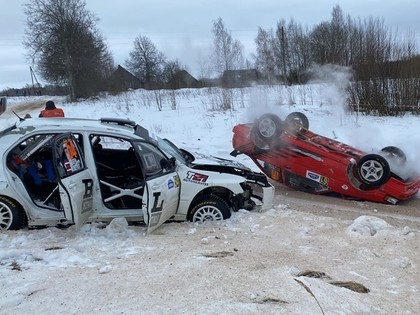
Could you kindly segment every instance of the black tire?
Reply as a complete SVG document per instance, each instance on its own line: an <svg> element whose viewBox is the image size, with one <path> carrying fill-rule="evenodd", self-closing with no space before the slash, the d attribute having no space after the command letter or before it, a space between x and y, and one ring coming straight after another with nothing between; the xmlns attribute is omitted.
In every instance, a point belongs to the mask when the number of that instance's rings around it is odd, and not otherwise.
<svg viewBox="0 0 420 315"><path fill-rule="evenodd" d="M379 155L375 154L367 154L360 159L357 164L357 171L359 179L365 184L365 187L370 188L380 186L388 180L390 176L390 168L389 164L385 158Z"/></svg>
<svg viewBox="0 0 420 315"><path fill-rule="evenodd" d="M402 150L397 147L393 146L386 146L388 147L384 147L381 151L382 155L387 159L389 159L392 161L396 161L399 165L403 165L405 164L407 159L405 154Z"/></svg>
<svg viewBox="0 0 420 315"><path fill-rule="evenodd" d="M203 222L208 220L215 221L219 221L230 218L231 214L228 204L221 198L215 195L204 195L197 200L194 205L191 209L188 219L192 222Z"/></svg>
<svg viewBox="0 0 420 315"><path fill-rule="evenodd" d="M27 218L21 206L13 200L3 196L0 196L0 230L17 230L22 228L26 226L27 222Z"/></svg>
<svg viewBox="0 0 420 315"><path fill-rule="evenodd" d="M264 114L254 122L253 127L251 133L253 142L258 148L263 149L270 149L276 145L277 141L276 141L278 137L282 131L282 122L280 118L274 114Z"/></svg>
<svg viewBox="0 0 420 315"><path fill-rule="evenodd" d="M307 116L300 112L292 112L286 117L285 122L285 129L289 132L295 135L299 133L299 132L303 132L309 129L309 121L307 117Z"/></svg>

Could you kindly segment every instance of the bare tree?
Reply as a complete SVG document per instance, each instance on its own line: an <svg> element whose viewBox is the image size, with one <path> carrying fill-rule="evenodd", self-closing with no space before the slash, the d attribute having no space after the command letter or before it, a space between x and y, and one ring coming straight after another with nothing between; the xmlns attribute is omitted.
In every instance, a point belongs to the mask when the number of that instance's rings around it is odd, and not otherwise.
<svg viewBox="0 0 420 315"><path fill-rule="evenodd" d="M257 36L255 40L256 47L255 64L257 69L266 77L269 84L272 84L274 80L276 72L276 65L274 53L273 40L273 36L272 31L267 31L259 27Z"/></svg>
<svg viewBox="0 0 420 315"><path fill-rule="evenodd" d="M309 31L296 22L292 19L287 25L282 26L277 31L277 38L282 44L282 58L284 59L283 72L288 75L288 83L301 83L301 75L306 68L310 67L311 63L311 55L312 53L309 44Z"/></svg>
<svg viewBox="0 0 420 315"><path fill-rule="evenodd" d="M96 27L96 18L85 7L85 0L29 0L24 7L24 11L27 16L24 44L28 51L27 56L36 66L45 80L53 84L68 86L72 101L79 97L89 96L95 93L103 86L104 80L113 67L112 57L102 37Z"/></svg>
<svg viewBox="0 0 420 315"><path fill-rule="evenodd" d="M184 69L178 60L173 60L175 61L170 61L165 63L163 68L162 75L164 82L168 82L173 79L176 74L181 70Z"/></svg>
<svg viewBox="0 0 420 315"><path fill-rule="evenodd" d="M135 74L138 78L144 82L150 87L154 83L158 83L162 81L162 74L163 68L165 64L165 57L163 53L159 51L153 43L148 37L139 35L134 41L134 46L133 50L129 52L129 57L126 61L126 65L129 70Z"/></svg>
<svg viewBox="0 0 420 315"><path fill-rule="evenodd" d="M220 75L226 70L231 70L238 69L242 68L243 64L243 47L239 41L233 39L230 33L225 27L223 22L221 18L218 18L213 24L213 30L212 28L213 38L213 42L214 48L212 56L211 55L213 62L215 71Z"/></svg>
<svg viewBox="0 0 420 315"><path fill-rule="evenodd" d="M336 5L333 9L332 14L332 18L330 24L330 31L329 33L330 37L328 40L330 44L329 53L330 57L329 58L331 63L336 64L344 65L348 65L348 56L347 58L348 50L348 29L346 25L343 13L339 5Z"/></svg>

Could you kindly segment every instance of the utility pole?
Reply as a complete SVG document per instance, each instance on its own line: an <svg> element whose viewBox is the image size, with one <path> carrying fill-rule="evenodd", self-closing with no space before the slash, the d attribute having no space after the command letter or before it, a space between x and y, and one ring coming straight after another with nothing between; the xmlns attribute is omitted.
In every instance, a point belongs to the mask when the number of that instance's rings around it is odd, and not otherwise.
<svg viewBox="0 0 420 315"><path fill-rule="evenodd" d="M31 77L33 92L34 96L36 93L35 86L34 79L37 85L37 88L40 88L40 85L33 70L31 66L29 67L30 69Z"/></svg>
<svg viewBox="0 0 420 315"><path fill-rule="evenodd" d="M285 47L285 39L284 28L282 25L281 30L281 37L282 55L283 71L283 75L284 85L288 84L287 83L286 68L286 63L285 56L286 58Z"/></svg>

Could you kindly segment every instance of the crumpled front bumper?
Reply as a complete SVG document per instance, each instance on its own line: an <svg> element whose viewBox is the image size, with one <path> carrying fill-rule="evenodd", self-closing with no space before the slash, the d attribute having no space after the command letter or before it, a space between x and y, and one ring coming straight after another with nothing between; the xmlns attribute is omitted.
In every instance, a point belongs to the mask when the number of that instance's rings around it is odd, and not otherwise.
<svg viewBox="0 0 420 315"><path fill-rule="evenodd" d="M261 202L261 210L271 209L273 206L275 190L274 185L270 184L265 174L261 173L254 172L250 172L245 175L247 183L253 187L253 197L257 199ZM258 190L262 190L259 192Z"/></svg>

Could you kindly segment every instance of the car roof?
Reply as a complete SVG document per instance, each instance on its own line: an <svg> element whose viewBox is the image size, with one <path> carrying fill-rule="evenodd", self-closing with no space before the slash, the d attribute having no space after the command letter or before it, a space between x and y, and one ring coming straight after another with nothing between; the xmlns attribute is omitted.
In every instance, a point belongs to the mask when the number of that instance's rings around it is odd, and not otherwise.
<svg viewBox="0 0 420 315"><path fill-rule="evenodd" d="M31 133L55 132L57 131L64 132L75 132L92 131L100 133L102 132L119 135L123 137L138 138L146 140L150 140L148 131L144 128L131 120L115 118L88 119L78 118L25 118L27 119L22 119L13 126L12 126L0 131L0 151L5 150L10 144L15 142L19 138L26 135L28 130ZM23 132L17 130L26 130Z"/></svg>

